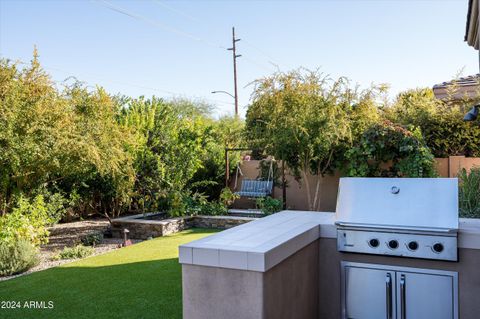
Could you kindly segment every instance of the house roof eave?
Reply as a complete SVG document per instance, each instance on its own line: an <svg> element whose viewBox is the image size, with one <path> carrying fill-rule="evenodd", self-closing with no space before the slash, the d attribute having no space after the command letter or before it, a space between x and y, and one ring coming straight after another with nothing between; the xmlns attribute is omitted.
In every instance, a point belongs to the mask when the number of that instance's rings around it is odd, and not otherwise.
<svg viewBox="0 0 480 319"><path fill-rule="evenodd" d="M468 11L467 15L466 30L464 40L471 46L478 50L480 46L479 43L479 0L469 0Z"/></svg>

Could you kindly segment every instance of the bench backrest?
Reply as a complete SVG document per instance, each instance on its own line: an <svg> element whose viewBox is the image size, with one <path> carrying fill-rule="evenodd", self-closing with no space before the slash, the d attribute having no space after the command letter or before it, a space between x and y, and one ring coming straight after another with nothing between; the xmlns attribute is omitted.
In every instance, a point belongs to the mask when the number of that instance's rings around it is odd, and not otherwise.
<svg viewBox="0 0 480 319"><path fill-rule="evenodd" d="M242 181L241 188L240 192L251 193L265 194L266 195L271 194L273 185L273 181L251 180L253 179L243 179Z"/></svg>

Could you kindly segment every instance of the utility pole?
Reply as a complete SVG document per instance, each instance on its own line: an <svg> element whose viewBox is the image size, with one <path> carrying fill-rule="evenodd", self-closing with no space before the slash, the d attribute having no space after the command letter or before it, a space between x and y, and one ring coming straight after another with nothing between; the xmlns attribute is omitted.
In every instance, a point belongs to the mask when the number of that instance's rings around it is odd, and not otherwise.
<svg viewBox="0 0 480 319"><path fill-rule="evenodd" d="M226 49L232 51L233 55L233 60L234 80L234 90L235 110L235 115L237 118L238 114L238 101L237 82L237 74L236 63L236 59L242 55L236 55L236 42L240 41L240 39L236 39L235 36L235 29L236 28L232 27L232 46L233 47Z"/></svg>

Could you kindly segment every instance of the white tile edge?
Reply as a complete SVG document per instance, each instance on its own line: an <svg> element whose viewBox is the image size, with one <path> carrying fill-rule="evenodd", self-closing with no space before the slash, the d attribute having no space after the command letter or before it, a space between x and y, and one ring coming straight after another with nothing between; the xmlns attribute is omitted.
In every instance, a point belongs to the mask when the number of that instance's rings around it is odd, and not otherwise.
<svg viewBox="0 0 480 319"><path fill-rule="evenodd" d="M277 265L281 262L315 241L319 239L320 229L318 225L316 225L303 232L269 251L265 255L265 262L263 272L265 272Z"/></svg>
<svg viewBox="0 0 480 319"><path fill-rule="evenodd" d="M248 268L248 252L243 251L227 250L219 250L219 267L223 268L236 269L242 270Z"/></svg>
<svg viewBox="0 0 480 319"><path fill-rule="evenodd" d="M239 251L234 250L207 248L200 248L184 246L179 246L179 262L182 264L190 264L241 270L255 271L260 272L265 272L272 268L284 260L318 239L319 239L320 231L319 225L310 225L309 228L279 245L266 252ZM234 254L243 259L245 255L246 261L228 261L222 258L226 254ZM207 259L204 255L209 255L215 257Z"/></svg>
<svg viewBox="0 0 480 319"><path fill-rule="evenodd" d="M186 264L192 264L193 262L193 251L191 247L179 246L179 263Z"/></svg>
<svg viewBox="0 0 480 319"><path fill-rule="evenodd" d="M205 248L192 248L192 263L190 264L197 265L206 266L219 267L219 250L217 249Z"/></svg>

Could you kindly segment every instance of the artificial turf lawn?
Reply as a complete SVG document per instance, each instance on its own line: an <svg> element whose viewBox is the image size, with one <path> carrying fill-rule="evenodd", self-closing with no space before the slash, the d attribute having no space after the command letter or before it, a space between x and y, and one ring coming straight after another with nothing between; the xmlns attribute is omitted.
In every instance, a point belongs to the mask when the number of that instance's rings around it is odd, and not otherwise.
<svg viewBox="0 0 480 319"><path fill-rule="evenodd" d="M6 281L0 283L0 302L11 301L20 302L22 309L0 309L0 318L40 318L142 318L182 318L181 266L178 262L178 245L212 234L215 230L199 229L191 229L176 234L147 241L111 252ZM48 307L48 301L53 301L54 309L29 309L24 307L26 301L45 301L45 306Z"/></svg>

